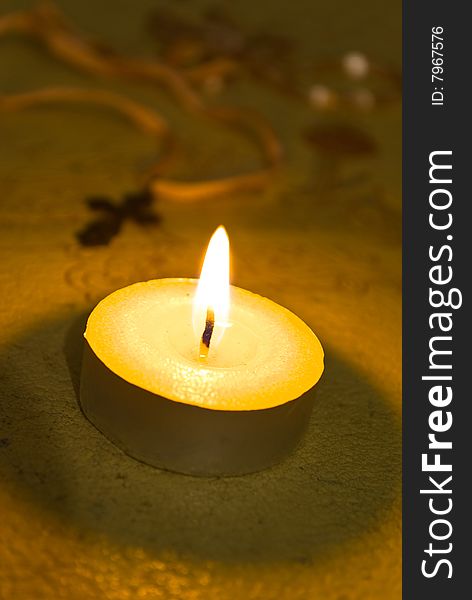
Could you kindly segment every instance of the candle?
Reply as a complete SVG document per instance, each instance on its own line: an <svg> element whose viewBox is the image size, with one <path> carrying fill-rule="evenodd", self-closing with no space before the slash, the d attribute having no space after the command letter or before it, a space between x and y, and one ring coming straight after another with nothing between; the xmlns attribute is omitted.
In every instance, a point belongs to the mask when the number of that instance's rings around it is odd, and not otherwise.
<svg viewBox="0 0 472 600"><path fill-rule="evenodd" d="M323 351L319 340L304 322L288 310L266 298L229 284L229 242L224 228L219 227L211 239L199 280L179 278L154 280L134 284L114 292L101 301L92 312L87 322L80 394L83 411L92 423L117 445L131 456L154 466L194 475L233 475L256 471L275 464L294 448L305 428L312 409L313 395L307 393L317 382L323 372Z"/></svg>

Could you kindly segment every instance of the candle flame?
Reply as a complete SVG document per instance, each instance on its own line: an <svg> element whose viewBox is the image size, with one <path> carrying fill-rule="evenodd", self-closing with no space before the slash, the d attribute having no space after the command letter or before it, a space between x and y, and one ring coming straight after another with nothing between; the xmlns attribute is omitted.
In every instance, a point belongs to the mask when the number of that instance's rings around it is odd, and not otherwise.
<svg viewBox="0 0 472 600"><path fill-rule="evenodd" d="M208 353L211 344L212 349L216 348L224 334L225 329L229 326L228 322L230 302L229 263L229 241L227 233L223 226L219 226L214 233L208 245L193 305L193 327L196 338L200 346L200 356L205 358Z"/></svg>

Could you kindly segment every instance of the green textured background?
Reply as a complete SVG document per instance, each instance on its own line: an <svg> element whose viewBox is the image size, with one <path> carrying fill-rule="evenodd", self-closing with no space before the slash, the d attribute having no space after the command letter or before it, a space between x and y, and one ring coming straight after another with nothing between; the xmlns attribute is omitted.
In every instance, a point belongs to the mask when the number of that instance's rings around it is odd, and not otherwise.
<svg viewBox="0 0 472 600"><path fill-rule="evenodd" d="M266 193L204 202L190 206L161 202L162 226L145 231L129 223L109 247L84 249L77 245L73 235L91 217L83 198L101 193L117 199L136 186L138 175L155 151L153 142L108 112L86 107L49 107L16 114L0 114L0 482L0 599L8 599L259 599L387 600L401 597L401 375L400 102L366 113L330 115L329 120L352 123L372 138L379 149L371 157L354 156L334 167L300 140L304 129L328 118L265 87L238 82L225 93L225 100L257 107L273 122L287 149L287 167ZM225 479L199 479L158 471L130 459L99 434L80 412L76 395L84 317L97 300L117 287L148 278L197 275L201 252L215 226L224 222L231 236L235 284L268 296L298 313L318 334L326 350L326 371L317 389L318 401L305 439L295 454L275 468L249 476ZM356 49L382 63L400 64L400 3L362 0L352 5L348 0L272 2L220 2L248 31L267 30L293 37L304 60L338 56ZM32 43L13 37L0 39L0 84L3 92L20 91L55 83L108 87L162 110L186 144L187 174L212 175L253 165L254 150L238 136L181 112L164 94L147 86L95 81L58 63ZM143 32L143 16L160 2L103 0L93 3L61 0L60 5L81 29L97 36L128 54L152 54L154 45ZM180 1L171 6L197 17L207 2ZM31 3L4 1L0 5L2 13ZM318 184L329 167L334 185L325 189Z"/></svg>

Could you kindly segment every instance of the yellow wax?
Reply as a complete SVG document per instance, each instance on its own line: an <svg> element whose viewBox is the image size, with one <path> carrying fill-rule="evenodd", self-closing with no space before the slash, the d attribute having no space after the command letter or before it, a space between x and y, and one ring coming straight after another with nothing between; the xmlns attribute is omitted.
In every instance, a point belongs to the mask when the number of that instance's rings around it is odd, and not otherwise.
<svg viewBox="0 0 472 600"><path fill-rule="evenodd" d="M323 350L317 337L303 321L287 309L259 295L231 286L231 306L228 326L217 347L211 347L206 359L199 358L199 345L192 326L192 305L198 280L186 279L159 279L135 284L114 292L100 302L89 317L85 334L88 343L99 360L114 373L126 381L152 393L174 401L210 409L230 411L245 411L271 408L296 399L317 383L323 371Z"/></svg>

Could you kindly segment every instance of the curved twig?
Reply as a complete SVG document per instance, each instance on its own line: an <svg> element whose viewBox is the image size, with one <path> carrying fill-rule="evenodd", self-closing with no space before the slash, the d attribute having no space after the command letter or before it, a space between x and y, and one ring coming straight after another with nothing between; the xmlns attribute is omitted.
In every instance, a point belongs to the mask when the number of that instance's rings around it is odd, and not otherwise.
<svg viewBox="0 0 472 600"><path fill-rule="evenodd" d="M263 190L272 179L276 170L275 168L269 168L245 174L207 181L191 182L185 182L166 179L154 179L149 185L150 189L155 196L182 203L191 203L205 199L223 196L236 193L247 192L251 192Z"/></svg>
<svg viewBox="0 0 472 600"><path fill-rule="evenodd" d="M157 178L162 171L161 163L148 171L146 184L155 196L186 202L233 193L237 191L259 190L270 183L272 174L282 159L282 145L272 128L260 114L254 111L233 107L206 107L199 95L192 87L182 73L168 65L157 62L123 57L79 35L55 6L49 3L28 11L21 11L0 17L0 35L8 33L18 33L31 36L43 44L52 55L83 71L101 76L123 77L154 82L168 89L184 108L225 125L236 126L254 138L261 150L267 167L257 171L204 182L184 182ZM169 140L170 132L165 121L152 110L111 92L100 90L83 90L75 88L47 88L12 96L0 96L0 108L11 110L22 108L35 104L60 101L74 102L79 101L93 102L107 106L119 111L145 132Z"/></svg>
<svg viewBox="0 0 472 600"><path fill-rule="evenodd" d="M22 93L5 95L0 93L0 110L9 111L20 110L37 105L61 102L74 103L81 102L97 104L116 110L144 132L162 139L171 134L166 121L153 110L127 98L109 91L68 87L49 87Z"/></svg>
<svg viewBox="0 0 472 600"><path fill-rule="evenodd" d="M166 87L187 109L198 110L202 108L202 103L197 93L189 86L184 77L180 75L178 71L162 63L121 57L112 50L87 39L78 33L55 6L49 3L44 3L36 8L5 15L0 18L0 34L13 33L28 35L33 37L44 45L51 54L75 67L88 73L108 77L125 77L150 81Z"/></svg>
<svg viewBox="0 0 472 600"><path fill-rule="evenodd" d="M9 95L0 95L0 110L7 111L20 110L38 105L61 102L73 103L82 102L97 104L111 108L117 111L144 132L168 142L166 147L170 147L170 132L164 119L151 109L114 93L107 91L65 87L52 87ZM186 182L169 179L162 179L156 175L162 170L160 163L149 171L145 185L155 197L181 202L190 202L225 195L236 192L258 190L265 187L273 174L273 169L262 169L253 173L244 174L203 182Z"/></svg>

